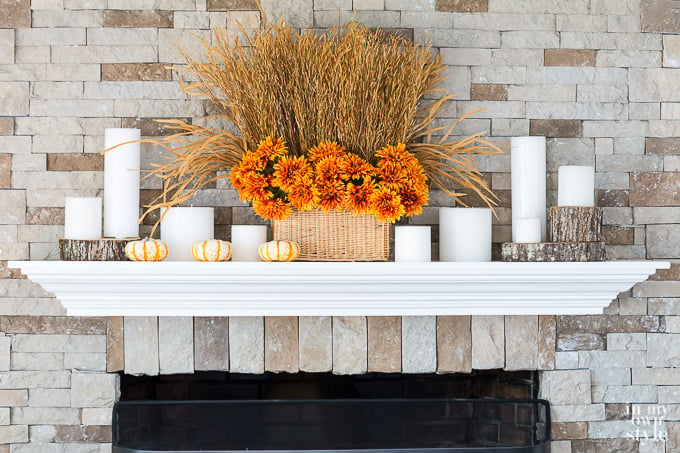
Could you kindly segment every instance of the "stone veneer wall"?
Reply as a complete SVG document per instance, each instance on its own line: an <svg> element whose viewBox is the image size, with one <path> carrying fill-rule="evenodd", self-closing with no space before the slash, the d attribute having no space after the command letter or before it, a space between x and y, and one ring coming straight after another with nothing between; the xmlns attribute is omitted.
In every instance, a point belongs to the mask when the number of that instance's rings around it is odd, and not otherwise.
<svg viewBox="0 0 680 453"><path fill-rule="evenodd" d="M0 0L0 275L0 453L84 453L109 451L111 409L117 389L117 369L149 374L209 369L241 371L320 369L344 373L377 370L445 372L497 367L542 369L542 393L553 402L553 452L680 451L680 266L659 274L614 301L603 316L548 317L344 318L327 319L293 318L177 318L66 318L59 302L6 266L7 259L57 259L57 239L62 233L64 196L101 195L103 128L139 126L146 137L160 134L151 118L199 118L208 107L201 100L185 98L166 63L182 63L175 50L176 41L196 55L201 50L189 32L208 38L209 28L240 23L253 30L261 20L252 0ZM453 116L480 107L487 109L462 123L460 134L487 130L495 143L508 146L510 135L548 135L549 201L555 201L555 171L561 163L596 165L598 205L604 207L605 233L610 258L680 259L680 138L680 1L660 0L262 0L270 19L282 13L296 28L324 28L354 16L369 26L393 29L421 42L430 39L451 69L447 87L461 94L447 111ZM493 239L497 244L510 238L509 155L480 158L478 163L502 201ZM227 238L230 225L258 221L223 183L201 193L193 203L217 206L217 236ZM630 412L637 409L661 412L667 439L638 441ZM432 206L415 223L436 224L436 207L447 200L433 193ZM144 202L158 193L158 183L144 182ZM152 149L145 149L145 166L157 158ZM639 426L651 437L654 426Z"/></svg>

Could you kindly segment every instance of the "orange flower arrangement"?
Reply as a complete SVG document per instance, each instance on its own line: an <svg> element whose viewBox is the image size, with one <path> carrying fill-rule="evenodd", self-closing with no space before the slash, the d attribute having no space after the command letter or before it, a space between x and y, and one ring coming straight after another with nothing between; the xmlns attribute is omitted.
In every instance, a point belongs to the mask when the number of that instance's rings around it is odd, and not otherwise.
<svg viewBox="0 0 680 453"><path fill-rule="evenodd" d="M371 214L380 222L394 222L402 217L420 214L428 201L428 187L424 169L414 155L407 151L404 144L390 145L376 151L377 165L372 165L358 155L348 152L336 142L323 142L309 149L305 156L290 156L282 139L268 137L260 142L256 150L246 152L240 161L231 170L230 179L242 199L251 203L256 213L266 219L283 220L289 217L293 209L307 211L317 208L327 212L332 210L347 211L353 214Z"/></svg>

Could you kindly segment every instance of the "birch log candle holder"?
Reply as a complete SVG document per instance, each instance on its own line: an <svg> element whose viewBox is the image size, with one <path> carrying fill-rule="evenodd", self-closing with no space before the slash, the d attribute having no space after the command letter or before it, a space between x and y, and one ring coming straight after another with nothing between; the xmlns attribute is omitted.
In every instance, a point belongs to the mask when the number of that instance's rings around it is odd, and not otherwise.
<svg viewBox="0 0 680 453"><path fill-rule="evenodd" d="M564 242L568 243L579 242L597 242L601 241L602 210L598 207L570 206L556 206L549 209L549 240L553 242Z"/></svg>
<svg viewBox="0 0 680 453"><path fill-rule="evenodd" d="M125 248L128 242L138 239L139 238L131 238L117 239L111 238L89 239L79 239L59 238L60 259L64 261L128 261L125 252Z"/></svg>

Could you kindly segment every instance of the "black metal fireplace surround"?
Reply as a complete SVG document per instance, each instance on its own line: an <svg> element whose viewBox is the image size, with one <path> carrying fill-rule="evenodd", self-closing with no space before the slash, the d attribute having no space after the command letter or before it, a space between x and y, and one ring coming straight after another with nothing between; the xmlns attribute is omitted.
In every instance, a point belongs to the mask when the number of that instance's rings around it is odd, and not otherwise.
<svg viewBox="0 0 680 453"><path fill-rule="evenodd" d="M125 391L138 394L116 404L113 414L112 453L191 453L195 452L238 453L254 450L259 453L490 453L550 453L550 413L548 401L535 399L493 398L475 394L473 398L442 398L432 395L413 397L357 397L338 399L336 390L330 399L246 399L190 400L197 391L184 392L189 400L182 401L134 399L140 396L138 384ZM445 382L437 376L430 381L418 380L419 388L460 387L460 383ZM388 387L391 381L378 378L371 381L372 387ZM167 382L153 388L151 397L156 398L159 392L167 392ZM413 377L402 388L415 388ZM177 387L172 387L169 393L177 395ZM275 385L268 381L269 392ZM509 388L504 382L497 387Z"/></svg>

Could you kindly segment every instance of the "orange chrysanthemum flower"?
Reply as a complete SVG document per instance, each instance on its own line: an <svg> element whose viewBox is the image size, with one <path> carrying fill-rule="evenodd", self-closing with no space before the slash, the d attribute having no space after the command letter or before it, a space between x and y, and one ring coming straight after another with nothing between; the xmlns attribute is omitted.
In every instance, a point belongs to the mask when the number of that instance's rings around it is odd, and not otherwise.
<svg viewBox="0 0 680 453"><path fill-rule="evenodd" d="M348 183L347 185L345 198L343 202L343 209L348 211L354 215L367 214L369 211L371 199L376 187L374 182L370 179L366 179L360 184Z"/></svg>
<svg viewBox="0 0 680 453"><path fill-rule="evenodd" d="M256 151L257 156L261 158L265 163L283 155L287 154L287 149L284 143L281 138L276 138L269 136L265 140L261 140Z"/></svg>
<svg viewBox="0 0 680 453"><path fill-rule="evenodd" d="M407 173L399 163L388 161L380 161L378 170L381 177L381 181L388 186L397 189L401 187L408 182L408 177Z"/></svg>
<svg viewBox="0 0 680 453"><path fill-rule="evenodd" d="M229 175L230 181L233 187L238 191L240 196L240 191L242 190L243 186L241 179L242 173L239 164L236 164L232 169Z"/></svg>
<svg viewBox="0 0 680 453"><path fill-rule="evenodd" d="M347 179L355 180L374 176L376 173L376 168L359 156L355 154L348 153L342 163L342 170Z"/></svg>
<svg viewBox="0 0 680 453"><path fill-rule="evenodd" d="M337 142L328 141L326 142L322 142L315 146L311 148L307 151L307 156L311 162L318 162L325 158L330 156L339 157L343 156L345 148L336 143Z"/></svg>
<svg viewBox="0 0 680 453"><path fill-rule="evenodd" d="M402 187L399 193L402 205L404 206L405 211L404 215L407 216L418 215L422 213L422 208L429 202L429 193L426 186L418 184L408 183Z"/></svg>
<svg viewBox="0 0 680 453"><path fill-rule="evenodd" d="M407 151L406 152L405 144L400 143L395 146L389 145L375 152L375 156L382 160L386 162L402 163L409 160L410 158L414 158L413 154Z"/></svg>
<svg viewBox="0 0 680 453"><path fill-rule="evenodd" d="M241 198L251 202L255 200L266 200L272 198L274 194L269 190L270 182L270 178L263 173L249 172L242 175L241 180L243 188L240 190Z"/></svg>
<svg viewBox="0 0 680 453"><path fill-rule="evenodd" d="M283 200L277 199L273 199L269 200L257 200L253 202L253 208L256 213L264 219L283 220L289 217L291 213L291 206Z"/></svg>
<svg viewBox="0 0 680 453"><path fill-rule="evenodd" d="M370 212L378 221L382 222L386 221L390 222L394 222L400 218L405 213L405 209L401 202L400 196L393 190L385 186L381 185L372 193L370 201Z"/></svg>
<svg viewBox="0 0 680 453"><path fill-rule="evenodd" d="M317 205L325 212L329 212L333 210L341 209L346 193L344 184L341 182L337 182L331 183L317 185L319 194Z"/></svg>
<svg viewBox="0 0 680 453"><path fill-rule="evenodd" d="M343 171L344 161L344 157L340 156L328 156L316 163L315 168L316 177L320 184L334 184L342 181L346 176Z"/></svg>
<svg viewBox="0 0 680 453"><path fill-rule="evenodd" d="M244 154L239 165L239 167L242 172L255 171L263 171L265 167L265 164L262 158L255 152L249 151Z"/></svg>
<svg viewBox="0 0 680 453"><path fill-rule="evenodd" d="M294 184L291 185L287 192L288 198L292 206L300 211L308 211L315 207L319 199L319 191L311 177L306 176L301 178L296 179Z"/></svg>
<svg viewBox="0 0 680 453"><path fill-rule="evenodd" d="M284 190L289 190L293 184L297 184L297 180L304 178L311 178L312 174L312 169L304 156L298 157L291 157L286 155L279 158L279 160L274 164L273 185L277 186Z"/></svg>

